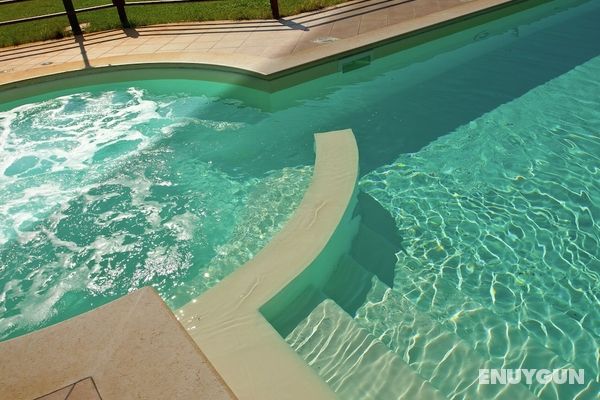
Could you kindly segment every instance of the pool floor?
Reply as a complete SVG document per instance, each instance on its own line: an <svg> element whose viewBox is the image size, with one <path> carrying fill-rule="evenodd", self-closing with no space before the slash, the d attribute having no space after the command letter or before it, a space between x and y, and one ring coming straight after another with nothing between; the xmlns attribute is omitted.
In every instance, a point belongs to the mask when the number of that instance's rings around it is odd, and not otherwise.
<svg viewBox="0 0 600 400"><path fill-rule="evenodd" d="M445 398L493 398L596 399L599 392L600 350L600 242L600 133L600 56L595 58L460 127L416 152L404 155L364 176L359 182L360 189L375 199L394 217L403 246L395 247L397 259L391 286L372 276L372 285L363 305L351 316L329 299L312 312L286 339L345 399L396 398L406 390L407 384L394 384L399 358ZM479 368L569 368L585 370L585 385L558 385L554 384L478 385ZM369 270L378 259L355 260L360 254L342 262ZM377 341L383 343L392 354L374 356ZM386 241L386 237L371 231L372 240ZM410 380L410 373L397 377L397 381Z"/></svg>

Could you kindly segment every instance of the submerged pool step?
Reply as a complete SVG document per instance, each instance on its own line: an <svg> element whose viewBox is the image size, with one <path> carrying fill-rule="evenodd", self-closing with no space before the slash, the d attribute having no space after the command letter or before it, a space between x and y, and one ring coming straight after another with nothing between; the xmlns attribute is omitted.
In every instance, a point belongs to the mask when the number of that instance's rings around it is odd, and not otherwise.
<svg viewBox="0 0 600 400"><path fill-rule="evenodd" d="M375 281L366 303L357 311L356 322L376 336L409 365L420 375L450 399L504 399L508 400L519 399L536 399L523 385L506 386L496 385L478 386L479 369L491 368L489 361L480 356L470 345L419 310L399 293L392 290L380 282Z"/></svg>
<svg viewBox="0 0 600 400"><path fill-rule="evenodd" d="M343 400L393 400L397 399L418 400L441 400L446 398L423 379L409 366L377 339L362 328L341 308L333 300L327 299L317 306L285 339L288 343L328 384Z"/></svg>
<svg viewBox="0 0 600 400"><path fill-rule="evenodd" d="M344 255L340 261L322 291L339 306L351 316L355 315L357 309L363 305L367 296L371 289L372 285L373 274L365 269L349 255Z"/></svg>
<svg viewBox="0 0 600 400"><path fill-rule="evenodd" d="M479 357L487 361L488 368L527 368L540 369L571 368L578 369L582 367L563 359L561 355L544 346L524 325L525 321L513 322L510 315L497 315L494 311L482 305L455 287L453 283L431 272L421 270L417 271L406 268L397 268L396 273L397 286L394 290L396 297L401 292L418 313L438 322L448 331L452 332L470 346ZM586 385L562 385L534 383L530 385L520 384L539 398L545 400L558 400L574 398L582 400L597 400L597 393L600 393L600 383L593 378L586 375ZM389 305L388 309L393 309L397 305ZM362 318L361 309L356 313Z"/></svg>

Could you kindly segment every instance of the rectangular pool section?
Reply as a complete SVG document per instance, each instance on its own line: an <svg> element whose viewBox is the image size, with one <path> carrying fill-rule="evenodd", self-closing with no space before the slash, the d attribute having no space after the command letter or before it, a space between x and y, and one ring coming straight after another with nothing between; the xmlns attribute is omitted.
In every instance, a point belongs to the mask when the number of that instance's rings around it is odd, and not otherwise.
<svg viewBox="0 0 600 400"><path fill-rule="evenodd" d="M600 292L600 129L600 6L592 1L564 11L554 10L538 20L511 27L494 38L482 25L472 43L443 54L436 54L436 42L423 46L422 52L431 51L433 57L389 75L389 93L402 87L403 96L391 97L371 108L372 116L363 129L380 135L381 152L367 152L359 188L382 205L395 220L400 243L371 227L356 237L353 252L339 263L346 273L337 284L365 292L361 306L349 307L348 298L335 291L290 332L283 332L288 342L344 399L368 399L416 398L404 392L416 378L423 378L439 398L466 399L597 399L599 394ZM585 372L585 384L532 383L479 385L479 369L550 369L569 368ZM386 247L396 254L391 283L371 273L390 260L381 256ZM403 140L407 151L388 159L389 143ZM367 257L363 255L376 245L384 250ZM357 89L350 102L366 101ZM371 169L372 157L387 162ZM430 71L430 76L419 81L421 71ZM456 65L442 66L443 60L454 60Z"/></svg>

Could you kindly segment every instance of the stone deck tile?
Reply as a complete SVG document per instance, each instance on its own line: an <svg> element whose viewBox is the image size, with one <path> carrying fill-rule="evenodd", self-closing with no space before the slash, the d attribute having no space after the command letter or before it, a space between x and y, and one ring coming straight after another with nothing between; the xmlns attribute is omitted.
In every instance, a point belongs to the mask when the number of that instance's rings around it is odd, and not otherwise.
<svg viewBox="0 0 600 400"><path fill-rule="evenodd" d="M357 0L335 6L324 10L309 12L279 20L193 22L157 25L132 29L88 33L77 43L73 37L28 44L0 49L0 72L12 72L82 60L84 51L88 60L114 56L131 55L142 55L167 52L190 53L203 52L260 56L273 59L292 55L303 51L325 46L333 40L319 40L328 38L339 39L352 38L414 18L443 10L463 4L469 0Z"/></svg>

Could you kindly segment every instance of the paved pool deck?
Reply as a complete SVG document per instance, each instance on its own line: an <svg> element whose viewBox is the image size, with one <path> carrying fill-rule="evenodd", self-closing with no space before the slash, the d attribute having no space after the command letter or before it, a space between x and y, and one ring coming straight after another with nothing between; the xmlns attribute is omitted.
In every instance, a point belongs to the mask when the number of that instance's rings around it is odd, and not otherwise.
<svg viewBox="0 0 600 400"><path fill-rule="evenodd" d="M115 30L85 34L80 37L72 37L28 44L0 49L0 84L56 73L112 65L151 62L181 61L229 66L257 72L266 75L387 39L507 3L512 0L355 0L322 10L274 20L224 21L157 25L124 30Z"/></svg>

